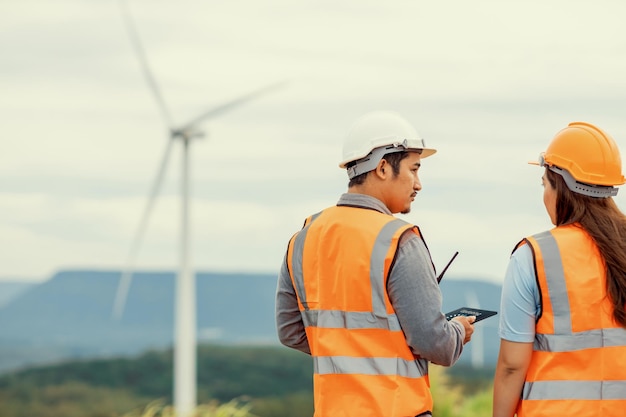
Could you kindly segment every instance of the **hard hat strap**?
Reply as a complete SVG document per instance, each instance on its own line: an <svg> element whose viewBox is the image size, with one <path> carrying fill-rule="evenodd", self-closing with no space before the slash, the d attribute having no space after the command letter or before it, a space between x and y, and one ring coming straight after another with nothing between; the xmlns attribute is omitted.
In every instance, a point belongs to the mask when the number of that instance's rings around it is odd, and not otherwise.
<svg viewBox="0 0 626 417"><path fill-rule="evenodd" d="M391 144L373 149L367 156L359 160L357 160L355 164L347 168L348 175L350 179L373 170L374 170L380 161L386 155L392 153L407 151L409 150L421 153L422 149L409 148L406 139L404 142Z"/></svg>
<svg viewBox="0 0 626 417"><path fill-rule="evenodd" d="M606 186L587 184L578 181L566 170L553 165L549 165L544 161L539 161L544 163L541 165L546 167L550 170L560 175L569 189L575 193L598 198L606 198L616 196L618 192L618 188L611 186Z"/></svg>
<svg viewBox="0 0 626 417"><path fill-rule="evenodd" d="M392 145L376 148L365 157L359 160L357 160L355 164L347 168L349 179L351 179L364 173L374 170L384 155L391 153L400 152L406 149L403 147L395 147Z"/></svg>

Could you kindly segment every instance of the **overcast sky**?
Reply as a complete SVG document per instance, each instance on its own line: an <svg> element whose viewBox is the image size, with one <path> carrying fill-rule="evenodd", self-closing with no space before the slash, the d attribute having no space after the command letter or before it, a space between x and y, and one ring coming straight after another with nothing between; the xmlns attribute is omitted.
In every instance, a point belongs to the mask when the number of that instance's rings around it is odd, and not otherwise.
<svg viewBox="0 0 626 417"><path fill-rule="evenodd" d="M591 121L610 133L626 153L626 3L619 1L375 1L129 0L129 5L156 80L177 126L213 107L275 82L287 81L286 86L200 125L207 135L192 144L192 221L193 263L199 270L278 272L289 237L300 228L305 217L335 203L348 184L346 173L338 168L343 137L354 120L369 110L390 109L403 114L438 153L422 162L422 190L405 219L420 226L439 270L457 249L461 253L447 274L451 277L475 277L501 283L512 247L523 237L551 227L542 203L541 170L526 163L543 151L555 133L572 121ZM65 268L123 268L168 136L167 127L145 81L125 29L117 0L4 1L0 12L0 132L0 278L42 280ZM137 268L175 270L178 265L180 144L176 142L163 188L137 260ZM615 198L625 208L626 193Z"/></svg>

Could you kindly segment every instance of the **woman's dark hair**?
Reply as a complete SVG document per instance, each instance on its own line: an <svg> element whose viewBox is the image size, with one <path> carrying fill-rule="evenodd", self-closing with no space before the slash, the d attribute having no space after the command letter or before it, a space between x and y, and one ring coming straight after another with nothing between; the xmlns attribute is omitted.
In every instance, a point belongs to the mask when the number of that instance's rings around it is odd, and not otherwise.
<svg viewBox="0 0 626 417"><path fill-rule="evenodd" d="M408 156L409 152L405 151L397 152L384 155L382 159L384 159L391 165L394 176L398 175L400 171L400 161ZM363 183L367 175L370 171L352 178L349 182L348 187L355 185L359 185ZM347 164L347 168L353 166L357 161Z"/></svg>
<svg viewBox="0 0 626 417"><path fill-rule="evenodd" d="M550 184L556 191L556 226L579 223L595 242L603 258L606 269L606 279L607 293L613 306L613 316L617 323L626 328L626 217L619 209L612 198L599 198L587 196L570 191L561 176L546 168L547 178Z"/></svg>

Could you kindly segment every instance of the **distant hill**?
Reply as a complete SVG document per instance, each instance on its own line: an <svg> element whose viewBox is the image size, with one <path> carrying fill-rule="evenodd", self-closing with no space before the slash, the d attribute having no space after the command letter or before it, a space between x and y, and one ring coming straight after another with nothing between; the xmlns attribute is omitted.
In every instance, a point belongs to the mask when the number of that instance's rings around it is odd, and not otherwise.
<svg viewBox="0 0 626 417"><path fill-rule="evenodd" d="M0 307L4 306L13 299L30 288L32 286L37 284L31 282L13 281L7 280L5 281L0 281Z"/></svg>
<svg viewBox="0 0 626 417"><path fill-rule="evenodd" d="M151 349L171 346L173 337L174 272L139 272L135 274L130 289L124 315L119 322L111 318L112 305L120 276L120 271L101 271L76 270L59 272L47 281L32 285L0 307L0 371L67 359L132 354ZM227 344L278 344L274 321L274 303L276 276L268 274L213 273L203 272L197 274L198 337L200 341ZM444 312L463 306L499 309L500 286L477 280L445 278L441 286L444 297ZM491 318L477 325L477 352L471 353L471 346L463 355L462 361L469 362L473 356L475 364L480 365L482 359L489 367L496 361L498 340L496 332L497 318ZM484 356L480 347L481 331ZM4 284L0 283L0 293Z"/></svg>

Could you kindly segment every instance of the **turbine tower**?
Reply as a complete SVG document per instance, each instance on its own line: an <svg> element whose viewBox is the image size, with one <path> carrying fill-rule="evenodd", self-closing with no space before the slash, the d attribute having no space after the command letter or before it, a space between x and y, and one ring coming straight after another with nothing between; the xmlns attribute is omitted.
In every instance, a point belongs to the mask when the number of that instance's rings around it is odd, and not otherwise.
<svg viewBox="0 0 626 417"><path fill-rule="evenodd" d="M476 326L473 334L471 348L471 363L473 368L483 368L484 364L484 336L482 327L480 325ZM471 290L465 294L466 302L468 306L475 306L475 308L480 308L479 298L474 290Z"/></svg>
<svg viewBox="0 0 626 417"><path fill-rule="evenodd" d="M196 335L196 317L195 278L190 259L191 246L189 236L190 225L189 216L190 177L189 156L191 140L204 135L198 128L199 124L233 109L282 86L284 82L271 85L222 104L199 115L188 122L179 126L175 125L155 78L150 70L147 58L136 29L126 0L118 0L125 27L138 60L145 80L156 102L163 120L168 130L169 137L155 177L151 187L145 207L131 245L125 268L121 275L113 306L112 317L118 320L122 317L131 280L135 260L140 248L150 215L155 204L166 170L174 141L178 140L182 142L181 204L179 268L176 280L174 315L175 315L174 370L174 407L178 416L185 417L189 415L197 404Z"/></svg>

